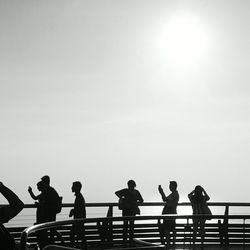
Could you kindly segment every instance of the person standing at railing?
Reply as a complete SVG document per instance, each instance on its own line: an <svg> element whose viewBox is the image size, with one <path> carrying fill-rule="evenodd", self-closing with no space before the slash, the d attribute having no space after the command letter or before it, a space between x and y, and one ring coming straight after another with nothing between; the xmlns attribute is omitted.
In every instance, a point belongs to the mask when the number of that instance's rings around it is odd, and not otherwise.
<svg viewBox="0 0 250 250"><path fill-rule="evenodd" d="M60 204L59 203L61 198L53 187L50 186L50 178L47 174L40 179L42 180L37 183L38 190L42 192L41 193L37 195L34 194L31 187L28 188L28 191L33 199L38 200L37 209L37 213L36 224L49 222L54 221L56 221L56 215L58 212L60 208ZM38 244L41 249L45 246L49 244L54 242L54 238L55 236L62 241L62 238L60 234L55 229L51 229L50 232L50 237L48 237L48 233L44 230L37 232L37 238Z"/></svg>
<svg viewBox="0 0 250 250"><path fill-rule="evenodd" d="M37 195L35 195L31 187L29 185L28 190L28 191L32 199L37 200L37 202L35 202L35 204L37 208L36 215L36 220L35 224L37 224L41 223L45 221L44 217L43 208L43 198L44 186L41 180L37 184L37 189L41 192Z"/></svg>
<svg viewBox="0 0 250 250"><path fill-rule="evenodd" d="M161 195L162 199L165 203L165 205L163 209L162 214L177 214L177 207L179 200L179 194L177 190L177 182L175 181L170 181L169 188L171 192L168 196L166 196L160 184L158 187L158 190ZM175 229L176 223L175 219L164 219L162 224L160 224L160 235L162 244L165 244L164 236L166 236L166 243L168 244L170 243L171 231L173 235L173 241L175 244Z"/></svg>
<svg viewBox="0 0 250 250"><path fill-rule="evenodd" d="M8 222L9 220L13 218L23 209L24 205L24 204L14 192L7 187L1 182L0 183L0 192L7 200L9 204L6 206L0 207L0 249L7 250L13 250L17 249L16 244L14 240L8 231L4 226L3 224Z"/></svg>
<svg viewBox="0 0 250 250"><path fill-rule="evenodd" d="M122 216L135 216L140 213L140 208L139 210L138 203L140 202L142 203L144 201L141 194L140 193L136 188L135 190L136 184L134 180L129 180L127 183L128 187L115 192L119 199L119 207L122 211ZM133 220L130 220L129 223L130 236L129 237L131 241L132 239L134 234L133 225L134 224ZM128 221L124 220L124 241L127 241Z"/></svg>
<svg viewBox="0 0 250 250"><path fill-rule="evenodd" d="M71 190L75 195L74 207L70 210L69 217L72 217L73 215L73 219L77 219L86 218L86 211L85 200L81 192L82 186L81 182L80 181L77 181L73 182ZM73 224L72 227L70 234L71 245L74 246L75 246L75 236L82 240L81 241L82 245L86 244L85 243L84 236L84 228L82 223L76 223L78 224Z"/></svg>
<svg viewBox="0 0 250 250"><path fill-rule="evenodd" d="M193 215L206 215L208 216L212 214L207 204L207 202L210 198L204 189L204 188L199 185L197 185L194 190L190 193L189 192L188 197L191 203L193 211ZM205 224L206 220L205 218L203 219L193 219L193 244L195 244L197 232L200 229L201 241L202 246L204 242L205 230Z"/></svg>
<svg viewBox="0 0 250 250"><path fill-rule="evenodd" d="M56 216L58 212L59 206L58 202L60 199L60 197L57 192L50 184L50 177L47 175L46 175L41 178L44 188L44 210L45 222L56 221Z"/></svg>

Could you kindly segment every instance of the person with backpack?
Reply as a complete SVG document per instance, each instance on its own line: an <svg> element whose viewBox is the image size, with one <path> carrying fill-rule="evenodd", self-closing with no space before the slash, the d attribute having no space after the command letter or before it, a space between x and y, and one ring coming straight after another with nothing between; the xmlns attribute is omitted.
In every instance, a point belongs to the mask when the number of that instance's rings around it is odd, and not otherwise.
<svg viewBox="0 0 250 250"><path fill-rule="evenodd" d="M43 195L44 189L42 181L39 181L37 184L37 189L41 192L37 195L35 195L31 187L29 185L28 190L28 191L32 199L35 200L35 204L37 208L36 213L36 220L35 224L38 224L44 222L43 207Z"/></svg>
<svg viewBox="0 0 250 250"><path fill-rule="evenodd" d="M39 198L40 202L39 207L40 205L40 213L42 214L42 218L40 218L39 223L42 223L56 221L56 215L61 211L62 201L62 197L60 197L55 189L51 186L50 185L50 178L47 174L41 178L41 182L39 183L42 187L42 191L40 195L32 197L33 198ZM45 246L54 242L55 235L56 236L61 240L62 240L62 238L60 234L55 229L51 229L49 236L47 231L46 230L42 230L38 232L37 231L37 236L38 244L41 249ZM29 192L31 191L29 187Z"/></svg>
<svg viewBox="0 0 250 250"><path fill-rule="evenodd" d="M61 199L56 190L51 186L50 185L50 177L47 175L46 175L41 178L44 188L44 194L43 199L44 205L43 203L44 215L44 222L56 221L56 216L60 211L60 201Z"/></svg>
<svg viewBox="0 0 250 250"><path fill-rule="evenodd" d="M122 216L135 216L136 214L140 214L140 210L138 206L138 202L143 202L143 199L140 193L136 188L135 190L136 184L134 180L129 180L127 184L129 188L125 188L115 192L115 193L118 197L120 200L119 202L123 204L120 204L120 208L122 211Z"/></svg>
<svg viewBox="0 0 250 250"><path fill-rule="evenodd" d="M133 180L129 180L127 183L128 188L126 188L119 190L115 192L116 196L119 198L119 202L120 206L119 207L122 211L122 216L135 216L140 213L140 209L139 208L138 203L142 203L144 201L140 192L136 189L135 190L136 184L137 183ZM128 231L129 229L129 239L132 245L132 239L134 235L134 221L132 220L126 221L128 220L124 220L124 224L123 237L125 242L127 241L127 237Z"/></svg>

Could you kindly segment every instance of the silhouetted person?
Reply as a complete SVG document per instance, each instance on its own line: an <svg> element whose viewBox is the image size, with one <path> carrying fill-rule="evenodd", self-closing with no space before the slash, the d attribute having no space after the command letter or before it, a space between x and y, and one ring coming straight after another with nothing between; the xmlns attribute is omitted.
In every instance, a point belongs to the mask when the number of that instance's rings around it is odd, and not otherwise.
<svg viewBox="0 0 250 250"><path fill-rule="evenodd" d="M177 190L177 182L175 181L170 181L169 188L171 192L168 196L166 196L160 184L158 187L158 190L161 195L162 199L165 203L165 205L163 209L162 214L177 214L177 207L179 200L179 194ZM173 241L175 244L175 228L176 224L175 219L164 219L162 224L160 224L160 232L161 240L162 244L165 244L164 237L165 235L167 244L171 243L170 242L171 231L173 234Z"/></svg>
<svg viewBox="0 0 250 250"><path fill-rule="evenodd" d="M33 199L38 200L37 223L43 223L47 222L56 221L56 215L58 211L58 202L60 198L57 192L54 188L50 186L50 178L47 174L41 178L41 181L37 183L38 190L42 192L40 194L36 196L30 187L28 190L30 194ZM51 229L50 232L50 236L49 238L48 233L46 230L42 230L37 232L37 238L38 244L41 249L45 246L49 244L54 242L54 237L56 236L61 240L62 240L61 236L55 229Z"/></svg>
<svg viewBox="0 0 250 250"><path fill-rule="evenodd" d="M82 185L81 182L77 181L72 183L72 191L75 195L74 207L70 211L69 217L72 217L73 215L73 219L87 218L86 217L86 213L85 200L81 192ZM75 223L77 224L73 224L72 227L70 234L71 245L74 246L75 246L75 237L76 235L78 239L81 239L82 245L85 244L84 235L84 228L82 223Z"/></svg>
<svg viewBox="0 0 250 250"><path fill-rule="evenodd" d="M139 191L135 189L136 185L135 181L133 180L129 180L127 184L128 186L129 187L115 192L116 195L121 199L123 199L123 203L122 214L124 216L135 216L136 214L140 214L140 211L138 206L138 202L143 202L143 199Z"/></svg>
<svg viewBox="0 0 250 250"><path fill-rule="evenodd" d="M47 175L46 175L41 178L44 189L44 198L43 196L44 202L44 216L45 220L44 222L56 221L56 217L58 205L59 196L57 192L54 188L50 186L50 177Z"/></svg>
<svg viewBox="0 0 250 250"><path fill-rule="evenodd" d="M36 217L36 224L42 223L46 221L44 217L44 207L43 209L44 203L44 186L42 181L39 181L37 184L37 189L41 192L37 195L35 195L31 187L28 188L28 191L32 199L36 200L39 202L35 202L36 208L37 206Z"/></svg>
<svg viewBox="0 0 250 250"><path fill-rule="evenodd" d="M6 223L14 217L23 209L24 205L23 203L14 192L7 187L1 182L0 183L0 192L7 200L9 204L7 206L1 207L0 208L0 248L6 250L14 250L16 249L16 245L14 240L8 231L4 226L3 224Z"/></svg>
<svg viewBox="0 0 250 250"><path fill-rule="evenodd" d="M135 181L133 180L129 180L127 184L128 188L123 189L115 192L115 193L122 201L122 216L135 216L136 214L140 214L140 210L138 206L138 202L143 202L143 199L139 191L135 189L136 185ZM128 240L127 239L128 221L124 220L124 241ZM130 240L132 240L134 232L133 231L133 224L134 224L133 220L129 220L130 228Z"/></svg>
<svg viewBox="0 0 250 250"><path fill-rule="evenodd" d="M190 193L189 192L188 197L191 203L193 211L193 215L211 215L211 211L209 209L207 205L207 202L210 198L207 194L205 190L199 185L197 185L194 190ZM204 231L204 228L206 219L193 219L193 244L195 244L197 232L199 228L200 231L201 239L202 246L204 242L205 229Z"/></svg>

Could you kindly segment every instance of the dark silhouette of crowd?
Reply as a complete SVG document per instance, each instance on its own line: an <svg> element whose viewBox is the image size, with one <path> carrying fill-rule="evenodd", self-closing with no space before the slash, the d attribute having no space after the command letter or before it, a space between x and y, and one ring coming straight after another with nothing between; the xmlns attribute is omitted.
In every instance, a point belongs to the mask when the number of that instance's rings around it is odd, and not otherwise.
<svg viewBox="0 0 250 250"><path fill-rule="evenodd" d="M57 214L61 212L62 204L62 198L55 189L50 184L50 177L46 174L37 183L38 194L34 193L32 188L28 186L28 191L32 199L35 200L36 210L36 220L34 224L56 221ZM136 182L133 180L128 180L127 187L114 192L119 199L118 206L122 212L122 216L129 218L124 220L123 233L123 240L131 245L134 234L134 223L133 216L140 215L140 206L144 201L140 191L136 189ZM13 191L0 182L0 192L8 201L9 205L0 208L0 245L6 250L12 250L17 249L17 245L3 224L7 222L18 214L24 207L23 203ZM188 195L193 211L193 215L212 215L211 211L206 203L210 198L204 189L199 184ZM176 181L169 181L169 189L170 193L166 195L161 185L157 187L163 201L165 204L161 214L172 215L177 214L177 208L179 200L179 195ZM75 196L73 208L70 210L69 217L76 219L86 218L86 208L85 199L81 192L82 184L80 181L74 181L72 185L71 189ZM167 217L158 221L159 227L159 232L161 243L168 246L172 237L173 245L175 242L175 231L176 223L175 218ZM63 242L61 235L54 229L48 230L41 230L37 232L37 241L40 249L50 249L56 237ZM73 223L70 233L70 238L71 246L74 247L80 246L76 243L80 242L83 250L85 245L84 228L82 223L78 221L77 223ZM200 232L201 242L203 245L204 237L204 228L205 222L209 217L205 219L193 219L193 244L196 240L197 232Z"/></svg>

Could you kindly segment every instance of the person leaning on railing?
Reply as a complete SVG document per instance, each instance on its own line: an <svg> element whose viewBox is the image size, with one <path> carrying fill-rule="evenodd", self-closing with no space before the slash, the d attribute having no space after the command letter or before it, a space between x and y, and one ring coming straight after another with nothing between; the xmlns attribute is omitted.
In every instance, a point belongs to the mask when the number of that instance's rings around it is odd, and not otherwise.
<svg viewBox="0 0 250 250"><path fill-rule="evenodd" d="M24 208L24 204L14 192L7 187L1 182L0 183L0 192L7 200L9 204L0 208L0 245L1 249L8 250L13 250L17 249L16 244L14 240L8 231L4 226L3 224L8 222L9 220L13 218Z"/></svg>
<svg viewBox="0 0 250 250"><path fill-rule="evenodd" d="M140 209L139 208L138 203L142 203L144 201L141 194L140 193L136 188L136 182L133 180L129 180L127 183L128 188L126 188L119 190L115 192L116 195L119 199L120 206L119 207L122 211L122 216L135 216L140 213ZM123 239L126 243L127 239L128 228L130 232L129 239L131 243L134 233L134 224L133 220L126 221L126 219L124 222Z"/></svg>

